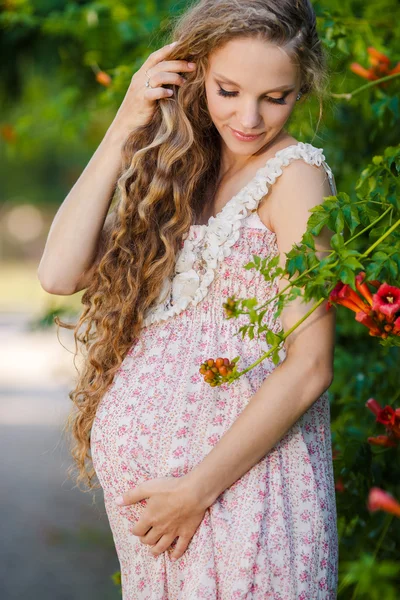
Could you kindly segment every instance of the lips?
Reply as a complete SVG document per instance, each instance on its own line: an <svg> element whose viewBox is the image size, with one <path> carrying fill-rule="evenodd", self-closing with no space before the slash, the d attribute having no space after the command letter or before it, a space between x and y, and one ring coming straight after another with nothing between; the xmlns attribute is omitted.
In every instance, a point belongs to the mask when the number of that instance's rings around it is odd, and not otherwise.
<svg viewBox="0 0 400 600"><path fill-rule="evenodd" d="M230 128L232 132L238 140L239 139L245 141L251 141L256 139L262 135L262 133L258 134L243 134L245 133L239 131L232 128Z"/></svg>

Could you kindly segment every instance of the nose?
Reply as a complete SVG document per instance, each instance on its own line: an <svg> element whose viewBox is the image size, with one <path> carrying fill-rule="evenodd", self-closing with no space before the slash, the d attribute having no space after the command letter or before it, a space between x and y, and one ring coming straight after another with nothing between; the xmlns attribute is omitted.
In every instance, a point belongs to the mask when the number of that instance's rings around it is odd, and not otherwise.
<svg viewBox="0 0 400 600"><path fill-rule="evenodd" d="M255 129L259 126L261 119L258 102L248 102L243 105L238 115L238 120L241 126L241 130L248 132L253 129Z"/></svg>

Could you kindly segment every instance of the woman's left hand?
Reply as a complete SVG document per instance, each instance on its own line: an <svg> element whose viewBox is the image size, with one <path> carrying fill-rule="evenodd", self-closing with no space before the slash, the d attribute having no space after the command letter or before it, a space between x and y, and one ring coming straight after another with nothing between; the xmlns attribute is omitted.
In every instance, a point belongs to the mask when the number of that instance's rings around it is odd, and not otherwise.
<svg viewBox="0 0 400 600"><path fill-rule="evenodd" d="M170 557L172 561L181 557L187 549L189 543L201 522L207 509L207 505L202 502L196 490L186 476L178 477L164 477L145 481L122 495L123 501L119 506L125 506L136 503L144 499L148 499L144 512L131 530L133 534L139 536L141 542L152 546L151 552L155 557L167 550L177 536L178 538L177 544Z"/></svg>

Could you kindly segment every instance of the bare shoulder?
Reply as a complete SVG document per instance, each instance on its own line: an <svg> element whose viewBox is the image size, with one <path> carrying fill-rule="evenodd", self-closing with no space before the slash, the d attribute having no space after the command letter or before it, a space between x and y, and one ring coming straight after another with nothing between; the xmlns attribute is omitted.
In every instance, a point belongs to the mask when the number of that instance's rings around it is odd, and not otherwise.
<svg viewBox="0 0 400 600"><path fill-rule="evenodd" d="M281 251L288 252L294 244L300 241L307 228L307 222L311 214L310 209L322 203L325 197L330 196L332 193L327 174L323 165L312 165L301 159L293 161L283 169L281 174L271 188L267 196L269 207L268 214L271 227L277 237L277 244ZM325 227L316 241L316 248L329 248L329 242L331 235Z"/></svg>
<svg viewBox="0 0 400 600"><path fill-rule="evenodd" d="M269 191L269 197L279 199L279 204L275 200L272 212L272 220L277 217L276 213L282 207L282 203L291 207L297 207L302 204L306 203L310 207L322 201L323 197L331 195L331 190L327 173L323 165L310 164L300 158L293 161L282 169L282 173L276 180Z"/></svg>

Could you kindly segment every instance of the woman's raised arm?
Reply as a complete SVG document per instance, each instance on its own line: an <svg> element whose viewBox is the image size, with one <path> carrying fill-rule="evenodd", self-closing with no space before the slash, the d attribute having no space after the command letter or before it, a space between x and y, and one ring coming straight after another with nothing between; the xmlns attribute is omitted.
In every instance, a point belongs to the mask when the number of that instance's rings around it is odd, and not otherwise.
<svg viewBox="0 0 400 600"><path fill-rule="evenodd" d="M193 70L185 60L167 60L174 46L168 45L151 53L140 69L133 75L130 85L115 118L93 156L55 215L38 269L38 277L41 284L46 291L53 294L68 295L73 294L86 286L96 264L101 257L102 247L102 240L107 232L105 227L111 227L112 217L105 224L108 211L112 200L122 164L121 150L126 137L132 129L146 124L152 119L159 99L169 97L173 92L163 84L183 85L186 80L179 73ZM151 87L145 86L147 79Z"/></svg>
<svg viewBox="0 0 400 600"><path fill-rule="evenodd" d="M84 170L56 213L49 232L45 247L38 269L38 277L43 289L52 294L69 295L76 292L79 279L93 264L99 249L100 239L121 167L121 149L123 142L122 132L111 126Z"/></svg>

